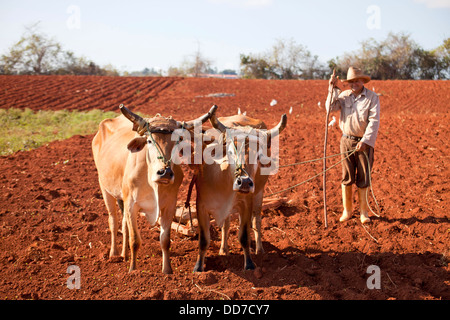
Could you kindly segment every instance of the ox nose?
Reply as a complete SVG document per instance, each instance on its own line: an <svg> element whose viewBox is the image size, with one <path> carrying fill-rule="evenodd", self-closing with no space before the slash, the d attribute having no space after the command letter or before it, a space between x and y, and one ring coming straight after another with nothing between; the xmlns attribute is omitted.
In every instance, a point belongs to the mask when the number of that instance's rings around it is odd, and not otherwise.
<svg viewBox="0 0 450 320"><path fill-rule="evenodd" d="M170 167L167 167L157 170L156 175L157 179L156 182L167 183L168 183L173 180L174 176L174 174L171 168Z"/></svg>
<svg viewBox="0 0 450 320"><path fill-rule="evenodd" d="M233 190L236 191L243 193L253 193L254 189L254 185L253 181L250 177L246 176L240 176L236 178L233 185Z"/></svg>

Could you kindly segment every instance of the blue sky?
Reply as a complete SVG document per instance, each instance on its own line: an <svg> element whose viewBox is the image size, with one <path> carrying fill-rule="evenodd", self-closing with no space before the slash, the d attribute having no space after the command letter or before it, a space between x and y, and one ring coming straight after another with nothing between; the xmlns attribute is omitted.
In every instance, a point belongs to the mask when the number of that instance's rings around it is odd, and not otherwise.
<svg viewBox="0 0 450 320"><path fill-rule="evenodd" d="M417 43L427 50L440 46L445 38L450 37L450 0L348 0L334 1L316 0L312 1L284 0L151 0L144 1L90 0L85 1L71 0L34 0L0 0L0 54L4 54L20 37L24 31L24 26L40 21L41 30L62 43L65 49L74 51L78 56L84 56L101 65L111 64L122 71L141 70L146 67L166 70L170 66L179 66L184 59L190 57L199 47L203 55L212 61L219 71L228 68L239 70L239 53L258 53L268 50L279 38L292 39L305 46L323 62L359 48L361 41L372 37L378 40L385 39L389 32L408 32Z"/></svg>

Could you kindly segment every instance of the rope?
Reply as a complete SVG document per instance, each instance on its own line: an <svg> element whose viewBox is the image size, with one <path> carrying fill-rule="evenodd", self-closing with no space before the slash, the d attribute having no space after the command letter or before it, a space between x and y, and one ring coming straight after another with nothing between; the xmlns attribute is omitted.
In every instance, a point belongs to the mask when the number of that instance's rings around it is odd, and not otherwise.
<svg viewBox="0 0 450 320"><path fill-rule="evenodd" d="M195 184L197 177L197 176L198 175L194 174L190 183L189 186L187 197L184 208L188 208L189 215L191 227L191 231L194 233L195 231L193 225L192 215L191 210L190 201L192 193L193 188ZM179 225L181 220L181 215L180 218ZM178 230L178 227L177 228Z"/></svg>
<svg viewBox="0 0 450 320"><path fill-rule="evenodd" d="M152 135L152 133L149 127L147 128L148 134L148 135L150 138L152 143L155 147L156 148L158 153L158 157L157 158L163 162L166 167L168 167L170 164L172 160L172 154L170 158L170 159L167 160L161 149L159 145L154 139ZM181 129L184 131L185 130L184 125L185 127L185 122L183 121ZM180 142L180 137L175 144L175 146L179 144Z"/></svg>
<svg viewBox="0 0 450 320"><path fill-rule="evenodd" d="M152 143L155 147L158 153L158 159L164 161L162 162L166 165L168 164L170 160L168 161L166 160L164 155L161 150L159 145L154 139L150 130L148 130L148 135L150 138Z"/></svg>
<svg viewBox="0 0 450 320"><path fill-rule="evenodd" d="M310 178L292 186L278 191L272 193L265 196L267 197L275 195L297 187L305 183L310 181L319 176L324 174L324 172L328 171L344 161L354 154L356 152L356 148L355 150L348 151L351 152L344 158L335 164L331 166L325 170L323 170ZM318 159L320 160L315 159L315 161L318 161L324 159L322 158ZM335 156L337 155L332 155Z"/></svg>
<svg viewBox="0 0 450 320"><path fill-rule="evenodd" d="M284 165L279 167L280 168L292 166L319 161L325 159L335 157L344 154L349 153L347 156L335 164L311 177L299 183L289 187L272 193L264 196L267 197L275 195L295 188L310 181L319 176L325 174L323 173L335 167L347 159L355 153L356 153L356 149L348 151L331 155L324 158L324 157L319 158L305 161L291 164ZM367 205L370 210L376 217L380 217L380 209L373 190L372 184L372 180L371 169L369 159L367 153L363 152L366 158L368 165L369 183L372 196L376 205L377 211L379 213L375 213L369 204L368 195L369 188L367 188L366 193Z"/></svg>
<svg viewBox="0 0 450 320"><path fill-rule="evenodd" d="M370 210L375 216L380 217L380 209L378 203L374 194L372 184L371 169L369 160L368 156L366 152L363 152L366 158L368 165L368 169L369 183L372 196L376 205L378 214L373 211L369 203L368 196L368 190L369 188L367 188L366 193L367 204Z"/></svg>
<svg viewBox="0 0 450 320"><path fill-rule="evenodd" d="M324 158L325 157L322 157L310 160L306 160L306 161L289 164L279 166L279 168L281 168L293 166L298 165L315 162L320 161L324 159L327 159L335 157L340 155L349 153L353 151L354 150L349 150L351 151L346 151L344 152L331 155Z"/></svg>
<svg viewBox="0 0 450 320"><path fill-rule="evenodd" d="M228 139L228 141L232 144L236 157L236 161L235 174L234 172L235 177L241 176L244 172L248 177L248 174L244 168L240 160L241 160L241 154L242 150L245 145L245 139L250 135L251 131L248 133L244 140L244 143L242 143L238 151L233 139Z"/></svg>

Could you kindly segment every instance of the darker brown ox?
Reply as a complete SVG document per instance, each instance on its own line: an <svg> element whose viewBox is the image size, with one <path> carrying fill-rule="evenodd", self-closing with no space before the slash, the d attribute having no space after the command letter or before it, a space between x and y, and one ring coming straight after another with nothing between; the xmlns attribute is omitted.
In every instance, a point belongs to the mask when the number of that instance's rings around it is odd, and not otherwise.
<svg viewBox="0 0 450 320"><path fill-rule="evenodd" d="M257 253L263 252L261 237L261 211L264 188L269 176L261 174L263 163L260 158L264 156L258 152L262 142L270 147L271 140L285 128L287 121L285 113L276 127L270 130L262 130L267 128L262 121L242 115L237 115L218 119L213 115L210 120L214 128L220 131L225 138L215 143L222 144L228 153L221 159L217 159L211 164L203 163L198 171L196 182L197 194L196 205L199 224L199 252L198 259L194 268L194 272L204 271L204 263L205 255L210 243L210 215L214 217L218 225L222 226L222 242L220 250L221 255L229 252L227 243L229 224L229 214L238 211L240 223L238 238L243 249L244 255L244 269L254 269L255 265L250 256L250 233L252 221L257 245ZM256 148L249 148L251 139L257 139L258 143ZM236 136L243 135L243 139L234 139L226 136L231 132ZM240 157L241 161L230 161L230 155L233 156L233 149L236 157ZM205 151L213 145L211 144L205 147ZM265 137L264 142L258 139ZM245 154L236 154L244 151L245 149ZM258 161L248 161L253 158Z"/></svg>
<svg viewBox="0 0 450 320"><path fill-rule="evenodd" d="M183 173L179 165L172 164L171 157L172 151L177 142L171 139L171 134L174 130L182 128L189 130L193 128L194 124L206 122L214 112L216 107L211 108L210 112L195 120L182 123L170 118L158 116L149 119L145 119L133 113L125 107L120 107L123 116L102 121L99 126L99 130L92 142L92 148L95 162L98 172L100 188L109 214L109 225L111 232L111 241L110 258L118 255L117 241L118 221L116 209L116 201L123 213L122 227L123 239L123 246L121 256L126 260L128 256L128 240L131 253L130 266L130 272L136 268L136 255L141 243L137 222L137 216L139 212L153 225L159 220L161 228L160 233L160 242L162 250L162 273L172 273L169 255L171 223L176 209L176 200L179 187L183 179ZM130 120L134 125L131 131Z"/></svg>

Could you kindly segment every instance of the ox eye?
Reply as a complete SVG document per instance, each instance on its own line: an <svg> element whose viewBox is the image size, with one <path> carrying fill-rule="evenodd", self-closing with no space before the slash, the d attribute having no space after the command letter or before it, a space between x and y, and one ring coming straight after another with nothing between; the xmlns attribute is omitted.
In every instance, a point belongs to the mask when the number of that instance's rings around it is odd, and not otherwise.
<svg viewBox="0 0 450 320"><path fill-rule="evenodd" d="M147 143L150 144L152 143L151 140L147 140Z"/></svg>

